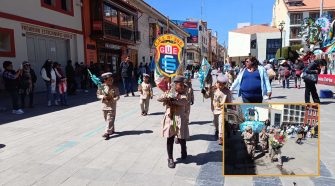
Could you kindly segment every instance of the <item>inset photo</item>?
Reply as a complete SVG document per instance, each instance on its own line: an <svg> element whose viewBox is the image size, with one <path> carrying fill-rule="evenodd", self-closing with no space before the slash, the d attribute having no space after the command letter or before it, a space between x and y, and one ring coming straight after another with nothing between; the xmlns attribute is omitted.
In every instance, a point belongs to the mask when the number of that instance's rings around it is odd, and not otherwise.
<svg viewBox="0 0 335 186"><path fill-rule="evenodd" d="M224 141L223 150L224 176L235 175L244 175L277 176L286 175L295 176L318 176L320 173L320 160L319 143L320 139L319 132L320 119L319 104L282 104L275 103L271 104L225 104L224 109Z"/></svg>

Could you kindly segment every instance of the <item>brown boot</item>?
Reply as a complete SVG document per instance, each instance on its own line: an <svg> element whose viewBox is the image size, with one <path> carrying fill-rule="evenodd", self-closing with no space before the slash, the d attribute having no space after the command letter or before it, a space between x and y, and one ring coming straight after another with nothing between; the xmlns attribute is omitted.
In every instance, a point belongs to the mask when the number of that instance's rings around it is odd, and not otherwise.
<svg viewBox="0 0 335 186"><path fill-rule="evenodd" d="M221 136L218 141L219 146L220 145L223 145L223 138Z"/></svg>

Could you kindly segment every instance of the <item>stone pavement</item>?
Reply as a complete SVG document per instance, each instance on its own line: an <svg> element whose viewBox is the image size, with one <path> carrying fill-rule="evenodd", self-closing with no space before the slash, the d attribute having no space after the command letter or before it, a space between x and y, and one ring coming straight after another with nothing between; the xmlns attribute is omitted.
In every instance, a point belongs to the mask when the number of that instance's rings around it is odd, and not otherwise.
<svg viewBox="0 0 335 186"><path fill-rule="evenodd" d="M144 117L140 116L139 97L122 98L118 103L116 122L116 134L108 142L101 138L104 128L100 103L95 101L94 92L78 98L74 98L72 107L59 109L52 107L48 111L46 107L38 108L45 112L32 113L28 112L25 117L20 118L7 112L0 114L0 172L0 185L152 185L257 185L293 185L293 181L300 185L335 185L334 174L335 170L334 151L332 145L334 129L331 125L333 112L335 104L326 104L321 106L321 177L257 177L247 176L242 178L227 176L222 178L222 150L213 137L212 115L209 111L210 105L209 100L203 100L200 94L198 81L194 81L196 100L191 112L190 127L191 139L187 142L189 158L185 161L180 161L180 145L175 145L174 154L177 164L175 169L167 168L166 140L160 136L161 126L160 122L163 116L164 109L161 103L156 101L157 96L151 101L150 110L151 115ZM303 90L274 88L274 102L284 102L288 101L295 102L303 101ZM155 89L156 96L160 92ZM328 99L329 103L334 101ZM4 121L2 118L9 118Z"/></svg>

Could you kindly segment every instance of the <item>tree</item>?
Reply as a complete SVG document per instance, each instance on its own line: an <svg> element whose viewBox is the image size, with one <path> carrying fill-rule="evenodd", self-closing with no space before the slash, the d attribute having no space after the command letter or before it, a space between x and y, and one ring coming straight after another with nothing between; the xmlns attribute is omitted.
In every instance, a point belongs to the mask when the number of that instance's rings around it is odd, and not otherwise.
<svg viewBox="0 0 335 186"><path fill-rule="evenodd" d="M303 49L303 45L291 45L293 46L283 47L282 50L282 58L288 59L292 61L295 61L299 56L299 55L296 51L301 49L302 47ZM276 53L276 59L277 59L281 58L280 53L280 48L279 48Z"/></svg>

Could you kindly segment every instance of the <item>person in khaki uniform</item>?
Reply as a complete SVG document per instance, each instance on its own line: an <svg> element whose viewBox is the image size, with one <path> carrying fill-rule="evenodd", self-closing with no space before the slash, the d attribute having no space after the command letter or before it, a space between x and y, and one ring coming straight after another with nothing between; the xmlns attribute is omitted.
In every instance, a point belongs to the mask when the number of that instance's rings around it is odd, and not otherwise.
<svg viewBox="0 0 335 186"><path fill-rule="evenodd" d="M249 156L252 159L250 160L254 160L255 153L256 141L256 137L252 130L253 129L249 126L247 127L246 128L245 132L242 133L242 136L246 146L247 150L247 152Z"/></svg>
<svg viewBox="0 0 335 186"><path fill-rule="evenodd" d="M214 112L213 110L214 116L214 124L216 131L220 132L219 133L219 137L218 144L221 145L222 145L223 141L223 135L222 131L223 117L222 109L224 105L224 103L231 103L231 94L228 88L226 88L226 85L228 81L228 78L225 76L219 76L217 79L216 87L217 87L213 95L213 100ZM228 123L225 124L228 125Z"/></svg>
<svg viewBox="0 0 335 186"><path fill-rule="evenodd" d="M153 92L151 84L149 82L149 75L145 73L143 73L143 81L140 85L138 90L140 93L140 104L142 113L140 113L144 116L146 116L148 114L150 99L154 98L153 97Z"/></svg>
<svg viewBox="0 0 335 186"><path fill-rule="evenodd" d="M259 141L261 146L262 154L265 154L266 150L267 152L268 142L269 136L266 131L266 128L263 128L261 133L259 135Z"/></svg>
<svg viewBox="0 0 335 186"><path fill-rule="evenodd" d="M186 80L186 92L188 103L186 106L186 109L185 109L187 117L188 123L189 125L189 119L191 107L191 105L195 104L194 103L194 91L192 87L192 84L190 76L186 76L189 78L187 79Z"/></svg>
<svg viewBox="0 0 335 186"><path fill-rule="evenodd" d="M116 103L119 99L120 98L119 93L119 89L115 86L113 86L113 79L112 75L114 75L110 72L100 75L104 79L104 83L102 85L102 87L98 88L97 93L97 98L101 100L103 107L102 109L104 118L107 123L106 126L106 130L104 134L103 135L104 138L109 139L110 135L112 135L115 131L114 123L116 114Z"/></svg>
<svg viewBox="0 0 335 186"><path fill-rule="evenodd" d="M163 102L166 107L165 114L162 123L162 135L167 138L168 168L175 168L175 163L173 159L173 151L174 139L176 135L181 146L181 159L186 159L187 157L186 141L189 137L189 130L188 126L186 113L185 108L188 103L187 96L185 93L185 86L184 82L185 78L182 76L177 76L174 80L174 85L172 85L170 90L159 97L158 101Z"/></svg>

